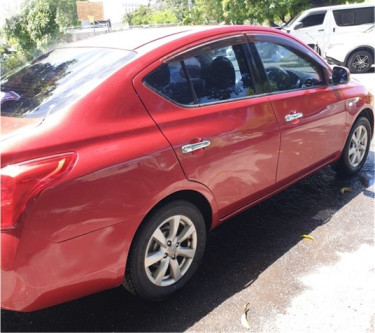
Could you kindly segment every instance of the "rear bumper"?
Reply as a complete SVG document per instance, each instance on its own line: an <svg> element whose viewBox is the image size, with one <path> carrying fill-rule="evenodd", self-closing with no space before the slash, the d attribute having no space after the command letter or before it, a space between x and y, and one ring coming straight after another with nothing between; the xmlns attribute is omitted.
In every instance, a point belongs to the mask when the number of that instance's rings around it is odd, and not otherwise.
<svg viewBox="0 0 375 333"><path fill-rule="evenodd" d="M1 233L2 258L1 265L1 307L8 310L19 311L33 311L61 303L120 285L123 279L127 252L125 244L127 240L123 237L125 230L122 222L118 225L98 230L61 243L53 243L24 229L17 229ZM123 235L122 242L118 243L119 235Z"/></svg>

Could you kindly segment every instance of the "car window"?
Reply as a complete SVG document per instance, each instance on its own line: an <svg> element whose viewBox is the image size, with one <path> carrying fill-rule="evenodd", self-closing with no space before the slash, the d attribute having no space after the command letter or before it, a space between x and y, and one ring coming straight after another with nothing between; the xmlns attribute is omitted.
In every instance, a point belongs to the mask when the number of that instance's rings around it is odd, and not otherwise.
<svg viewBox="0 0 375 333"><path fill-rule="evenodd" d="M349 26L365 24L374 24L374 7L367 7L365 8L356 8L341 10L334 10L333 13L335 21L338 26Z"/></svg>
<svg viewBox="0 0 375 333"><path fill-rule="evenodd" d="M326 14L326 12L321 13L313 14L312 14L308 16L301 20L301 21L303 24L303 28L320 25L323 24L324 19Z"/></svg>
<svg viewBox="0 0 375 333"><path fill-rule="evenodd" d="M200 49L195 49L194 52L187 52L185 57L181 57L177 60L166 63L162 65L145 77L144 83L156 92L176 103L184 105L197 105L247 97L255 94L253 82L242 44L225 46L212 44L214 45L206 45Z"/></svg>
<svg viewBox="0 0 375 333"><path fill-rule="evenodd" d="M102 82L108 77L134 57L134 53L122 50L87 48L62 48L50 52L36 59L31 63L1 79L1 115L11 117L28 117L32 118L43 117L50 113L55 112L73 103Z"/></svg>
<svg viewBox="0 0 375 333"><path fill-rule="evenodd" d="M256 48L263 63L272 91L281 91L306 88L322 85L324 84L324 78L323 73L319 65L309 58L295 50L279 44L268 42L254 42Z"/></svg>

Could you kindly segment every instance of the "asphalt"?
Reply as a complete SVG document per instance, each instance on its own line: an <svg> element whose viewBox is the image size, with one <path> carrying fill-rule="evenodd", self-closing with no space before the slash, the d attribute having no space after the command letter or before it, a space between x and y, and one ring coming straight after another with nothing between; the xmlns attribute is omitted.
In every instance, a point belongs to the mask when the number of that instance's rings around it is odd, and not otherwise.
<svg viewBox="0 0 375 333"><path fill-rule="evenodd" d="M1 312L1 331L36 331L40 332L69 331L141 331L238 332L375 332L375 305L374 198L375 194L374 173L375 145L373 140L367 162L357 176L347 179L338 177L328 166L270 199L250 209L215 229L208 236L206 252L202 266L191 282L178 294L171 299L160 303L148 303L134 297L120 287L47 309L31 313ZM374 82L374 73L359 75L361 81ZM242 318L247 303L247 319Z"/></svg>

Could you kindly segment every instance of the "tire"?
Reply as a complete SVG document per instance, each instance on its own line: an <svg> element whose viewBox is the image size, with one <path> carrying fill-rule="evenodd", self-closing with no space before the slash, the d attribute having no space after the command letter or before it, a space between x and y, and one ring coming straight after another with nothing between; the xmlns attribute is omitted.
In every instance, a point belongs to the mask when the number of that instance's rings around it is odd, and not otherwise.
<svg viewBox="0 0 375 333"><path fill-rule="evenodd" d="M347 66L349 69L351 73L364 73L370 70L372 65L374 62L374 55L369 52L365 50L358 50L360 51L355 51L348 59Z"/></svg>
<svg viewBox="0 0 375 333"><path fill-rule="evenodd" d="M332 165L333 170L344 176L351 176L356 174L361 169L365 162L368 154L370 145L371 137L371 127L369 122L367 118L361 117L356 121L351 130L347 139L344 149L340 158L337 162Z"/></svg>
<svg viewBox="0 0 375 333"><path fill-rule="evenodd" d="M135 237L131 247L126 268L126 272L123 284L128 290L146 300L159 301L165 299L183 287L190 279L197 269L203 256L206 239L206 228L203 216L199 210L189 202L181 200L169 203L159 208L147 218L141 226Z"/></svg>

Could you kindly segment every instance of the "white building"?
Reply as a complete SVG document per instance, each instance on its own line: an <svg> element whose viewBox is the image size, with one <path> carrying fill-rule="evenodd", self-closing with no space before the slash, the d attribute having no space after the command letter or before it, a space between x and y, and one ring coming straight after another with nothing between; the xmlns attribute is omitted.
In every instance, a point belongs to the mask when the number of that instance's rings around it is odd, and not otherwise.
<svg viewBox="0 0 375 333"><path fill-rule="evenodd" d="M116 24L122 21L125 14L132 12L138 9L142 5L147 5L152 3L155 1L145 0L91 0L91 2L99 2L103 3L104 17L106 19L111 19L112 24Z"/></svg>

